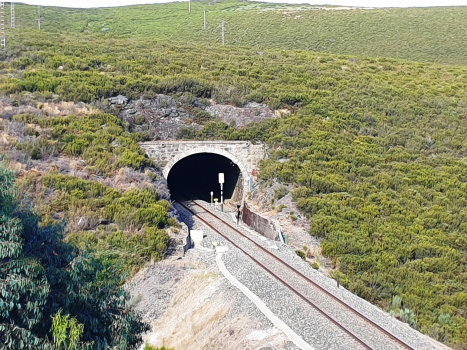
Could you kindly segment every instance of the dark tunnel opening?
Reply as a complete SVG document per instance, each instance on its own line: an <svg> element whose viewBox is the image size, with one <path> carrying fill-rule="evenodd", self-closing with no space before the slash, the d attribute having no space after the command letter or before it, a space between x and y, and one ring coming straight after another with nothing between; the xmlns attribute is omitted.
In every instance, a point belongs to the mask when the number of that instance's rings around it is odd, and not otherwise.
<svg viewBox="0 0 467 350"><path fill-rule="evenodd" d="M229 159L223 156L212 153L199 153L184 158L177 162L170 170L167 181L172 197L176 198L182 196L194 199L195 198L210 202L210 192L214 192L214 198L218 198L220 203L220 185L218 179L218 174L223 172L225 177L224 190L224 200L232 198L238 179L241 174L239 167Z"/></svg>

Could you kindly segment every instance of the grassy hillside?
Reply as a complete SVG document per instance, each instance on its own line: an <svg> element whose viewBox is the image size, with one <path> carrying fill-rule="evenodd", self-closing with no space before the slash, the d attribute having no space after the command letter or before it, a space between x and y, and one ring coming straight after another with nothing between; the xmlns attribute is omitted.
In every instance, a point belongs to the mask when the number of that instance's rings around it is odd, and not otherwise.
<svg viewBox="0 0 467 350"><path fill-rule="evenodd" d="M467 221L465 192L467 188L467 67L412 63L389 59L371 59L296 51L264 50L201 45L173 44L84 34L74 35L29 32L18 32L10 54L13 60L1 66L0 90L9 94L19 104L32 91L36 100L55 99L92 101L121 93L131 97L160 93L183 94L188 102L197 96L212 98L219 102L241 105L248 101L265 102L274 108L287 108L293 112L290 116L261 123L237 131L222 123L208 123L201 132L187 131L189 137L264 140L273 150L270 158L262 164L260 176L266 183L275 178L294 185L293 195L300 209L310 218L312 225L310 233L323 238L323 252L332 258L337 270L335 274L346 287L429 335L458 349L466 349L467 306ZM74 141L65 137L62 142ZM286 157L289 162L278 162Z"/></svg>
<svg viewBox="0 0 467 350"><path fill-rule="evenodd" d="M169 238L167 231L170 220L167 212L170 206L155 189L147 175L139 170L150 163L139 146L123 128L122 122L114 116L102 113L53 117L29 104L30 114L16 114L3 108L8 101L7 107L27 105L25 101L13 103L1 96L0 129L0 266L1 290L0 341L9 349L41 349L62 348L61 343L72 349L134 349L141 343L141 332L149 328L132 308L131 296L122 286L126 279L151 260L159 260L166 254ZM127 183L138 178L138 185L125 189L117 184L118 180ZM17 188L13 187L13 173L2 170L6 165L18 175ZM82 159L81 171L75 166L77 159Z"/></svg>
<svg viewBox="0 0 467 350"><path fill-rule="evenodd" d="M221 40L220 29L221 21L226 20L226 45L266 48L296 49L341 54L375 57L386 57L406 59L410 60L462 65L466 63L467 49L465 36L466 28L467 7L390 9L320 10L308 5L286 5L231 1L220 1L210 5L206 2L192 2L192 13L187 12L187 3L177 3L116 8L83 10L46 7L41 9L44 19L43 26L44 30L77 33L95 33L110 36L130 35L134 38L145 38L149 40L168 40L180 42L216 44ZM18 28L30 28L37 27L37 7L21 5L16 8ZM206 31L203 28L203 13L206 9L208 23ZM104 34L104 27L108 31Z"/></svg>
<svg viewBox="0 0 467 350"><path fill-rule="evenodd" d="M200 131L186 129L185 137L261 140L271 146L271 155L261 166L260 176L266 184L274 179L294 185L293 198L312 223L310 233L323 238L322 251L334 261L335 276L349 289L427 334L457 349L467 349L467 167L467 67L462 66L466 48L462 38L464 8L388 10L322 11L309 10L288 15L279 10L260 11L269 5L225 2L210 6L195 2L191 16L182 3L114 9L84 10L46 9L43 32L23 27L35 19L34 7L18 6L19 29L9 39L9 47L0 64L0 91L9 95L15 105L30 101L60 100L93 102L105 108L105 98L119 94L135 98L162 93L183 96L186 103L200 97L240 106L249 101L267 103L273 108L288 108L292 114L237 130L218 122L209 123ZM74 117L53 119L43 115L38 119L28 116L9 116L13 121L33 124L44 128L31 145L17 145L11 150L28 153L27 161L41 154L49 143L58 144L61 155L84 158L95 174L106 175L125 165L139 171L145 161L136 146L137 134L126 135L122 124L114 120L118 128L101 131L98 114L81 124ZM96 208L117 222L116 209L107 205L110 194L83 195L93 185L54 177L50 187L67 203ZM317 34L328 39L339 31L347 39L335 42L330 51L349 53L345 55L281 49L319 42ZM223 18L230 27L238 24L238 29L227 34L227 47L216 44L219 21ZM458 64L417 63L387 58L365 58L365 56L391 56ZM88 247L93 237L82 234L69 237L77 247ZM134 155L129 155L114 144L124 135ZM302 16L315 16L306 25L317 25L310 35L301 26ZM203 33L201 11L204 5L208 10L209 29ZM110 241L93 242L95 250L121 239L112 235ZM281 26L304 37L299 44L295 35L281 36ZM144 210L152 208L156 219L160 210L150 200ZM129 200L123 194L116 202L126 208ZM125 239L122 254L134 254ZM149 225L133 215L135 225ZM137 267L148 256L134 262ZM104 259L110 265L114 256ZM162 255L164 244L158 248Z"/></svg>

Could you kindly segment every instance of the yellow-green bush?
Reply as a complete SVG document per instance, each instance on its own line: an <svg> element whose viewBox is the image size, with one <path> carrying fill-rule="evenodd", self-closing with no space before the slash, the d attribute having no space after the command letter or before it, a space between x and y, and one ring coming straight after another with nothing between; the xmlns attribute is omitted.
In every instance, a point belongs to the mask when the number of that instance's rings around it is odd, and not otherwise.
<svg viewBox="0 0 467 350"><path fill-rule="evenodd" d="M64 117L36 117L26 114L14 116L13 120L24 123L37 125L43 128L50 128L53 140L49 140L39 137L33 143L29 142L17 143L16 147L30 154L33 159L39 159L44 155L42 149L49 154L57 155L61 150L65 155L83 158L87 165L95 168L98 173L107 174L116 169L123 167L128 167L139 169L151 163L134 139L124 132L121 121L115 116L103 113L95 113L79 117L74 116Z"/></svg>
<svg viewBox="0 0 467 350"><path fill-rule="evenodd" d="M322 251L332 259L341 283L354 292L389 311L393 296L398 295L403 300L397 316L412 322L413 326L457 349L466 349L466 309L462 293L467 293L466 255L467 247L466 231L467 149L467 104L467 67L408 62L384 58L369 58L299 51L284 51L262 48L226 47L159 42L96 34L94 21L89 28L75 20L70 31L85 30L88 34L70 35L65 32L55 33L53 42L48 32L16 31L10 54L26 67L23 75L18 74L11 63L6 68L15 76L0 75L0 90L17 95L19 101L25 92L40 92L40 96L59 94L61 99L90 102L119 94L132 98L159 93L189 93L193 96L211 97L217 102L240 104L246 101L264 102L275 108L286 108L281 118L268 120L238 130L217 121L207 122L201 130L190 128L182 130L182 137L204 139L261 140L269 145L270 157L262 162L259 177L267 183L277 179L294 187L292 195L300 211L311 220L310 233L322 238ZM136 167L145 164L144 153L133 147L142 135L128 135L118 118L99 113L79 119L75 117L44 118L16 117L18 121L53 128L52 138L65 148L76 139L90 144L82 149L79 143L69 147L100 173L109 173L121 164ZM88 196L89 189L79 189L72 196L64 193L56 208L66 208L68 201L100 211L117 223L118 231L155 229L163 222L157 208L152 213L151 225L141 222L141 211L162 203L147 201L144 207L132 208L124 194ZM102 229L103 244L118 243L122 235ZM441 14L441 9L413 9L411 13ZM385 10L356 14L360 18L369 14L379 19ZM290 34L285 30L275 45L279 45ZM319 12L329 16L338 11L310 11L310 15ZM445 12L457 16L463 16L458 8ZM170 18L174 26L166 26L175 32L180 23ZM141 34L153 32L138 26ZM109 264L118 260L109 254ZM457 50L465 50L465 45L456 45ZM387 10L400 15L402 10Z"/></svg>
<svg viewBox="0 0 467 350"><path fill-rule="evenodd" d="M158 200L157 192L152 188L140 189L134 189L121 193L97 182L83 180L79 178L57 174L50 174L43 177L43 184L47 187L56 189L60 191L60 195L56 201L55 205L62 205L62 210L70 214L77 210L89 210L94 215L117 225L117 230L110 231L100 228L91 232L87 231L71 232L66 240L84 251L91 252L100 258L107 267L115 263L123 277L126 276L136 268L142 266L148 259L159 260L164 257L169 242L169 238L164 228L168 222L167 212L171 204L165 200ZM130 229L137 232L133 234L123 232Z"/></svg>

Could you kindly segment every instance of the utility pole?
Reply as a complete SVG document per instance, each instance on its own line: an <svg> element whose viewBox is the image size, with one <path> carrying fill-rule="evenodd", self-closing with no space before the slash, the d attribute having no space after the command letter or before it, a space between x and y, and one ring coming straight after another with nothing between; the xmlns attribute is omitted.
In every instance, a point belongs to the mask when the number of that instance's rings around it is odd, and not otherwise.
<svg viewBox="0 0 467 350"><path fill-rule="evenodd" d="M4 2L0 2L0 38L1 36L0 44L1 48L6 48L6 44L5 25L5 4Z"/></svg>
<svg viewBox="0 0 467 350"><path fill-rule="evenodd" d="M204 9L204 29L206 29L206 12Z"/></svg>
<svg viewBox="0 0 467 350"><path fill-rule="evenodd" d="M222 21L222 45L224 45L224 21Z"/></svg>
<svg viewBox="0 0 467 350"><path fill-rule="evenodd" d="M191 0L189 0L189 13L191 13Z"/></svg>
<svg viewBox="0 0 467 350"><path fill-rule="evenodd" d="M41 6L39 1L38 9L38 13L39 17L37 21L38 21L38 29L41 30Z"/></svg>
<svg viewBox="0 0 467 350"><path fill-rule="evenodd" d="M11 28L14 29L15 29L15 6L13 2L11 2Z"/></svg>

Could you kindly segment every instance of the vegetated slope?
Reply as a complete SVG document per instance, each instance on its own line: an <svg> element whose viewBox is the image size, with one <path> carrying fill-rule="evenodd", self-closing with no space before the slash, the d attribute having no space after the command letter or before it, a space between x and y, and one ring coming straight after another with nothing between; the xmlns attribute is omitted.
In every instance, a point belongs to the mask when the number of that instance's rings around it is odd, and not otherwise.
<svg viewBox="0 0 467 350"><path fill-rule="evenodd" d="M18 32L16 45L9 53L14 60L3 64L0 88L19 102L26 91L47 98L90 101L121 93L135 97L166 93L181 95L188 101L196 96L239 105L248 101L265 102L274 108L288 108L292 115L236 130L220 122L207 123L203 130L185 129L184 137L263 140L272 148L270 158L262 163L260 175L266 184L276 178L295 187L293 194L298 206L311 220L311 234L322 237L323 252L333 259L336 269L335 276L348 288L427 334L457 349L466 349L467 306L467 220L465 191L467 184L466 139L467 117L467 68L432 64L413 63L382 58L374 59L294 51L234 48L196 44L184 45L95 36L57 34L51 40L50 33Z"/></svg>
<svg viewBox="0 0 467 350"><path fill-rule="evenodd" d="M128 277L151 260L160 260L166 253L169 240L167 224L177 225L174 219L168 218L169 201L162 199L151 180L158 175L147 171L145 175L141 169L152 165L133 138L138 136L124 131L121 121L115 116L96 111L83 115L49 115L51 110L30 96L14 103L3 97L0 101L0 241L0 276L3 281L0 287L2 311L0 318L0 342L9 349L42 349L63 344L75 349L99 349L109 347L132 349L137 347L141 341L141 332L149 328L132 309L134 305L128 292L121 287ZM3 170L3 166L13 169L17 176L18 192L13 189L13 175ZM17 113L23 109L30 113Z"/></svg>
<svg viewBox="0 0 467 350"><path fill-rule="evenodd" d="M40 218L27 208L17 206L13 174L4 170L0 163L0 277L2 281L0 288L1 293L0 338L3 349L49 349L63 346L76 349L101 349L111 346L117 348L134 349L141 341L141 334L149 328L130 307L128 293L119 287L119 277L109 275L112 269L102 257L92 253L92 249L83 251L70 244L64 242L59 227L53 225L41 226ZM114 256L119 254L114 251Z"/></svg>
<svg viewBox="0 0 467 350"><path fill-rule="evenodd" d="M47 7L42 8L43 22L42 26L45 30L75 33L97 33L103 35L127 35L132 37L193 43L198 42L213 44L221 42L221 21L226 20L226 45L266 48L295 49L342 54L353 54L361 56L387 57L452 64L464 64L467 53L465 19L467 15L467 7L454 7L390 9L364 9L336 10L327 6L327 10L307 5L291 5L230 1L215 2L211 5L205 2L192 2L192 12L188 13L188 4L183 2L164 4L98 9L71 9ZM17 5L17 28L37 28L37 8L33 6ZM207 30L203 29L203 10L207 11Z"/></svg>

